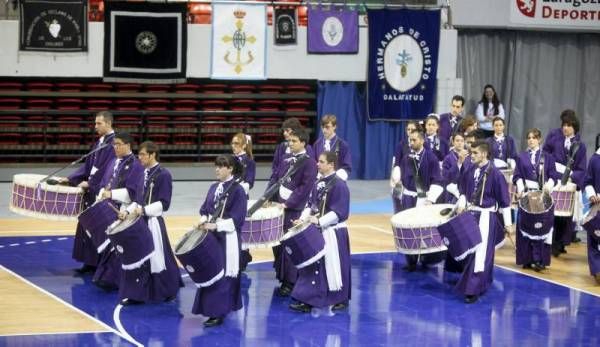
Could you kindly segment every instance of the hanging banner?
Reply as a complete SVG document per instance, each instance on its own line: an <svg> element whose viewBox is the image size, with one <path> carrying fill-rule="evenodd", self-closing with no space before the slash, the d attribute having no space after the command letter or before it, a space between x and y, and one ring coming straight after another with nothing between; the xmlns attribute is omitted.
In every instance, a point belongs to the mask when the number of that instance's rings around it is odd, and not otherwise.
<svg viewBox="0 0 600 347"><path fill-rule="evenodd" d="M262 4L213 4L212 15L212 43L211 78L232 79L266 79L266 6Z"/></svg>
<svg viewBox="0 0 600 347"><path fill-rule="evenodd" d="M105 2L104 69L104 80L111 82L162 83L179 83L185 81L186 73L187 33L187 3L153 3L113 2Z"/></svg>
<svg viewBox="0 0 600 347"><path fill-rule="evenodd" d="M371 120L394 120L421 119L433 111L435 96L438 54L440 31L440 10L410 10L406 9L394 10L383 9L381 10L368 10L369 39L367 95L368 115Z"/></svg>
<svg viewBox="0 0 600 347"><path fill-rule="evenodd" d="M297 45L297 13L296 8L282 8L276 7L274 10L273 18L274 46L282 46Z"/></svg>
<svg viewBox="0 0 600 347"><path fill-rule="evenodd" d="M570 27L584 29L600 30L600 1L590 0L556 1L540 0L510 0L510 23L523 24L529 27L562 29Z"/></svg>
<svg viewBox="0 0 600 347"><path fill-rule="evenodd" d="M358 22L358 11L345 8L332 8L328 10L318 7L308 6L308 20L307 37L308 53L327 54L338 53L349 54L356 54L358 51L359 35Z"/></svg>
<svg viewBox="0 0 600 347"><path fill-rule="evenodd" d="M20 16L19 35L19 50L24 51L67 52L87 52L88 23L87 16L87 0L62 0L58 1L36 0L20 0L19 5Z"/></svg>

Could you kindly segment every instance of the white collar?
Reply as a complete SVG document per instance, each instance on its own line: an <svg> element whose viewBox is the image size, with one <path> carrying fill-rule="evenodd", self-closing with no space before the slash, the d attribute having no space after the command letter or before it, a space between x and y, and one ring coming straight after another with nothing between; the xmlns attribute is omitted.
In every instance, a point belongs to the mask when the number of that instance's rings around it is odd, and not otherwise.
<svg viewBox="0 0 600 347"><path fill-rule="evenodd" d="M600 155L600 146L596 151L595 153L599 155Z"/></svg>

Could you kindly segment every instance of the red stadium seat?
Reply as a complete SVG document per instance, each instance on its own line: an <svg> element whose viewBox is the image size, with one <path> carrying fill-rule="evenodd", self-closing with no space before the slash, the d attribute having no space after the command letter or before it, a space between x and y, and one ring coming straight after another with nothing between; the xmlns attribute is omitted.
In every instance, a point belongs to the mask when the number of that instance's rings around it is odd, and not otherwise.
<svg viewBox="0 0 600 347"><path fill-rule="evenodd" d="M25 144L30 145L42 145L46 143L46 140L44 134L34 133L27 133L25 139Z"/></svg>
<svg viewBox="0 0 600 347"><path fill-rule="evenodd" d="M23 86L23 84L19 82L12 82L6 81L4 82L0 82L0 91L17 91L22 90Z"/></svg>
<svg viewBox="0 0 600 347"><path fill-rule="evenodd" d="M252 110L252 107L256 104L256 100L246 99L233 99L229 101L229 106L230 110L239 111L248 111Z"/></svg>
<svg viewBox="0 0 600 347"><path fill-rule="evenodd" d="M29 109L48 109L52 108L52 104L53 104L52 100L48 99L30 99L26 100L26 108Z"/></svg>
<svg viewBox="0 0 600 347"><path fill-rule="evenodd" d="M112 84L102 83L91 83L86 85L86 90L90 92L108 92L112 91L113 87L113 85Z"/></svg>
<svg viewBox="0 0 600 347"><path fill-rule="evenodd" d="M82 105L83 105L83 101L82 99L70 98L65 98L63 99L57 99L56 102L56 109L63 110L80 110Z"/></svg>
<svg viewBox="0 0 600 347"><path fill-rule="evenodd" d="M170 101L167 99L148 99L143 102L143 108L146 110L158 111L162 111L167 110L170 105Z"/></svg>
<svg viewBox="0 0 600 347"><path fill-rule="evenodd" d="M152 133L148 135L149 140L154 142L158 145L165 145L169 143L170 134L158 133Z"/></svg>
<svg viewBox="0 0 600 347"><path fill-rule="evenodd" d="M37 128L44 128L48 126L48 124L46 121L46 117L41 115L29 115L25 120L24 124L26 127Z"/></svg>
<svg viewBox="0 0 600 347"><path fill-rule="evenodd" d="M206 133L201 135L201 145L224 145L226 139L225 134L217 133Z"/></svg>
<svg viewBox="0 0 600 347"><path fill-rule="evenodd" d="M167 116L148 116L147 119L147 126L150 128L164 128L168 127L169 121L169 117Z"/></svg>
<svg viewBox="0 0 600 347"><path fill-rule="evenodd" d="M137 111L141 110L141 107L142 103L140 100L132 99L119 99L115 101L116 105L116 110L125 111Z"/></svg>
<svg viewBox="0 0 600 347"><path fill-rule="evenodd" d="M195 84L176 84L174 85L175 93L195 93L199 90L200 86Z"/></svg>
<svg viewBox="0 0 600 347"><path fill-rule="evenodd" d="M187 133L181 133L177 134L173 134L173 144L178 145L193 145L197 143L198 139L197 134Z"/></svg>
<svg viewBox="0 0 600 347"><path fill-rule="evenodd" d="M190 19L190 23L195 24L211 24L211 16L212 8L210 4L206 4L194 3L190 2L188 5L188 11Z"/></svg>
<svg viewBox="0 0 600 347"><path fill-rule="evenodd" d="M283 101L279 100L269 99L265 99L267 100L259 100L257 103L257 110L262 111L279 111L283 105Z"/></svg>
<svg viewBox="0 0 600 347"><path fill-rule="evenodd" d="M201 85L202 93L214 94L225 93L225 92L227 85L225 84L203 84L205 85Z"/></svg>
<svg viewBox="0 0 600 347"><path fill-rule="evenodd" d="M61 82L63 83L58 83L56 84L58 91L65 92L79 92L83 89L83 85L82 83L68 82Z"/></svg>
<svg viewBox="0 0 600 347"><path fill-rule="evenodd" d="M105 99L90 99L86 100L86 108L90 110L98 110L96 111L104 110L108 110L112 108L113 103L111 100Z"/></svg>
<svg viewBox="0 0 600 347"><path fill-rule="evenodd" d="M0 110L13 110L20 109L22 105L23 100L18 98L0 98Z"/></svg>
<svg viewBox="0 0 600 347"><path fill-rule="evenodd" d="M258 85L259 93L280 93L283 91L284 87L281 85L274 85L267 84L263 85Z"/></svg>
<svg viewBox="0 0 600 347"><path fill-rule="evenodd" d="M80 145L82 141L83 137L83 135L79 134L58 134L57 139L57 144L62 145Z"/></svg>
<svg viewBox="0 0 600 347"><path fill-rule="evenodd" d="M306 111L310 105L311 102L308 100L292 100L290 101L286 101L285 104L285 110L288 111Z"/></svg>
<svg viewBox="0 0 600 347"><path fill-rule="evenodd" d="M193 128L197 127L198 118L194 116L174 116L173 119L173 126L176 128Z"/></svg>
<svg viewBox="0 0 600 347"><path fill-rule="evenodd" d="M170 92L171 85L169 84L150 84L144 86L145 91L149 93L166 93Z"/></svg>
<svg viewBox="0 0 600 347"><path fill-rule="evenodd" d="M53 83L43 82L27 82L26 85L25 89L31 91L51 91L53 87Z"/></svg>
<svg viewBox="0 0 600 347"><path fill-rule="evenodd" d="M254 93L256 89L257 88L253 85L245 84L236 84L228 86L231 93Z"/></svg>
<svg viewBox="0 0 600 347"><path fill-rule="evenodd" d="M20 144L21 140L21 134L19 133L3 133L0 137L0 144L3 145L16 145Z"/></svg>
<svg viewBox="0 0 600 347"><path fill-rule="evenodd" d="M115 86L116 90L120 92L131 93L135 93L140 91L142 87L141 84L127 83L117 83Z"/></svg>
<svg viewBox="0 0 600 347"><path fill-rule="evenodd" d="M173 109L177 111L194 111L198 108L199 102L198 100L192 99L177 99L173 101Z"/></svg>
<svg viewBox="0 0 600 347"><path fill-rule="evenodd" d="M290 85L286 86L286 92L292 94L306 93L310 93L311 91L311 87L308 85L299 85L293 84L295 85Z"/></svg>
<svg viewBox="0 0 600 347"><path fill-rule="evenodd" d="M51 124L55 127L64 128L77 128L85 126L89 124L84 124L83 119L82 117L78 116L65 115L65 116L59 115L61 116L53 116L56 122L55 122Z"/></svg>
<svg viewBox="0 0 600 347"><path fill-rule="evenodd" d="M22 117L18 115L0 115L0 127L7 128L20 127L21 125Z"/></svg>
<svg viewBox="0 0 600 347"><path fill-rule="evenodd" d="M202 103L202 109L205 111L218 111L225 110L225 109L227 105L227 101L223 100L203 100Z"/></svg>

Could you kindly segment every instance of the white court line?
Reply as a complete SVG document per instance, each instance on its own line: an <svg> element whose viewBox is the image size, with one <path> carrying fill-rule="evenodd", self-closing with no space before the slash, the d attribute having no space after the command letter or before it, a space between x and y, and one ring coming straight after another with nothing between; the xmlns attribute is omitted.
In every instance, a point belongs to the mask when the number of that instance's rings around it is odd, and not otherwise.
<svg viewBox="0 0 600 347"><path fill-rule="evenodd" d="M126 340L137 346L142 347L144 345L140 343L128 334L121 323L120 318L120 312L123 307L123 305L119 304L115 307L115 309L113 313L113 319L116 326L119 331Z"/></svg>
<svg viewBox="0 0 600 347"><path fill-rule="evenodd" d="M24 282L43 293L75 311L85 316L103 327L109 331L97 331L105 333L108 332L112 332L124 339L127 340L126 336L121 335L121 333L108 325L69 303L61 299L55 295L40 287L28 280L12 271L4 266L0 264L0 268L10 274ZM73 332L73 334L77 334L80 332ZM46 335L50 335L53 333L49 333Z"/></svg>
<svg viewBox="0 0 600 347"><path fill-rule="evenodd" d="M377 231L388 234L393 235L393 232L382 228L370 225L358 224L353 224L348 227L354 227L365 228Z"/></svg>
<svg viewBox="0 0 600 347"><path fill-rule="evenodd" d="M70 239L67 237L60 237L56 239L60 241Z"/></svg>
<svg viewBox="0 0 600 347"><path fill-rule="evenodd" d="M49 332L31 333L27 333L5 334L0 334L0 337L23 336L29 336L50 335L65 335L86 334L111 333L113 333L111 331L99 330L88 330L90 331L64 332Z"/></svg>
<svg viewBox="0 0 600 347"><path fill-rule="evenodd" d="M533 274L529 274L525 272L521 272L515 269L502 265L493 264L496 266L503 269L520 274L547 282L573 290L582 292L596 297L600 297L600 295L583 289L573 287L569 285L562 283L556 282L556 281L540 277L534 276Z"/></svg>
<svg viewBox="0 0 600 347"><path fill-rule="evenodd" d="M29 241L27 242L24 243L28 245L30 244L34 244L38 242L35 241Z"/></svg>
<svg viewBox="0 0 600 347"><path fill-rule="evenodd" d="M21 245L18 243L12 243L14 244L9 244L10 247L13 247Z"/></svg>
<svg viewBox="0 0 600 347"><path fill-rule="evenodd" d="M46 242L50 242L53 240L49 239L45 239L41 240L41 242L46 243Z"/></svg>

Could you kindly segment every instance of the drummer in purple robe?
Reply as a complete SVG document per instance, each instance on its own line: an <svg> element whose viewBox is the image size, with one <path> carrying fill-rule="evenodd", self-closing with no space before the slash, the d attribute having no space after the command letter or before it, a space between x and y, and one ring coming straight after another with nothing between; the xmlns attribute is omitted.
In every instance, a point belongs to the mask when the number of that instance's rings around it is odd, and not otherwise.
<svg viewBox="0 0 600 347"><path fill-rule="evenodd" d="M347 180L352 170L352 162L350 150L348 143L336 134L337 122L336 116L331 114L326 114L321 119L321 125L322 135L313 143L313 156L316 160L324 151L331 151L335 153L338 159L336 166L338 168L336 174L344 180Z"/></svg>
<svg viewBox="0 0 600 347"><path fill-rule="evenodd" d="M549 152L551 149L551 145L548 145L552 143L553 143L553 139L557 136L560 136L562 133L562 127L557 127L559 128L554 128L549 131L547 136L546 137L545 142L542 148L543 152ZM570 109L567 109L560 113L560 121L562 125L563 120L574 117L576 117L576 115L574 111Z"/></svg>
<svg viewBox="0 0 600 347"><path fill-rule="evenodd" d="M172 192L172 174L158 162L159 156L159 148L155 143L148 141L141 144L139 148L138 157L145 169L143 177L143 202L134 210L135 215L141 215L147 223L152 236L154 251L152 256L137 268L124 270L119 289L119 294L122 305L129 305L152 301L156 302L169 301L174 299L183 283L178 266L174 257L170 244L163 215L170 207Z"/></svg>
<svg viewBox="0 0 600 347"><path fill-rule="evenodd" d="M595 205L597 207L600 202L600 149L599 147L591 157L588 166L586 175L584 180L585 192L591 204ZM588 261L591 275L595 278L596 282L600 285L600 227L599 223L589 226L587 232L587 243ZM597 222L598 217L594 218Z"/></svg>
<svg viewBox="0 0 600 347"><path fill-rule="evenodd" d="M244 188L233 178L241 174L241 164L231 155L220 155L215 159L216 175L218 181L210 186L205 200L200 208L200 219L199 228L213 232L222 248L214 251L225 252L225 273L223 277L210 285L197 290L192 310L193 314L200 314L210 318L203 323L206 328L221 325L225 317L230 312L242 309L241 284L239 262L241 247L241 229L244 223L247 210L247 199Z"/></svg>
<svg viewBox="0 0 600 347"><path fill-rule="evenodd" d="M488 138L488 142L490 145L491 153L491 157L496 167L500 169L510 168L514 170L516 165L515 161L517 157L517 152L514 139L510 136L505 134L505 120L500 117L495 117L492 122L494 134L492 137Z"/></svg>
<svg viewBox="0 0 600 347"><path fill-rule="evenodd" d="M575 218L580 214L578 201L581 196L581 192L586 171L586 147L578 134L580 125L578 119L573 112L567 112L562 122L562 133L555 136L551 139L546 141L544 151L555 160L556 171L561 175L558 185L564 179L577 185L577 193L574 200L575 208ZM573 239L575 228L575 223L572 217L555 217L555 222L553 234L552 253L556 258L562 253L566 253L565 246L570 244Z"/></svg>
<svg viewBox="0 0 600 347"><path fill-rule="evenodd" d="M349 214L350 196L346 182L336 174L337 157L333 152L325 151L320 155L317 163L320 179L314 184L308 204L295 224L309 222L318 226L321 230L325 239L325 257L310 265L298 270L298 278L290 297L297 301L289 306L292 310L309 313L313 307L320 308L329 307L334 310L339 310L347 307L351 296L351 278L350 247L348 231L346 223Z"/></svg>
<svg viewBox="0 0 600 347"><path fill-rule="evenodd" d="M402 187L400 181L400 163L405 154L410 152L409 141L409 134L417 130L421 131L421 127L419 123L415 121L407 121L405 129L405 137L398 142L395 148L394 155L392 159L392 170L390 176L390 186L392 189L392 199L394 207L394 214L402 211L399 198Z"/></svg>
<svg viewBox="0 0 600 347"><path fill-rule="evenodd" d="M303 129L296 129L289 133L288 141L292 156L284 161L280 167L275 178L275 182L280 183L276 197L278 202L281 203L284 209L284 234L293 225L292 221L298 219L308 200L312 188L317 176L316 161L307 153L306 146L308 139L308 133ZM283 296L289 296L297 279L298 273L288 254L284 252L281 246L273 246L274 264L277 278L281 284L278 290L278 295ZM267 189L271 189L271 183Z"/></svg>
<svg viewBox="0 0 600 347"><path fill-rule="evenodd" d="M529 191L538 191L543 189L549 193L560 178L558 174L555 170L555 163L553 157L542 152L540 146L542 139L542 135L540 129L530 129L527 133L527 143L528 149L520 153L516 161L516 166L513 176L513 183L517 188L517 197L520 198ZM522 221L520 215L517 220L516 241L516 263L524 268L530 268L537 272L541 271L550 265L551 257L552 233L551 229L546 235L534 235L530 233L521 226Z"/></svg>
<svg viewBox="0 0 600 347"><path fill-rule="evenodd" d="M442 162L441 175L445 189L446 190L444 199L446 203L455 204L460 194L458 188L458 182L460 174L460 170L468 155L468 151L465 146L465 139L463 134L459 133L455 133L452 137L452 147Z"/></svg>
<svg viewBox="0 0 600 347"><path fill-rule="evenodd" d="M96 196L102 187L101 182L107 170L115 157L115 153L112 147L114 136L114 132L112 128L113 116L109 111L101 111L96 114L95 123L95 131L100 137L92 149L94 153L86 158L84 165L81 166L66 179L60 181L83 188L85 193L83 199L84 208L88 208L94 203ZM86 233L82 226L78 223L76 229L72 254L72 258L84 265L75 271L82 274L95 271L99 257L90 237Z"/></svg>
<svg viewBox="0 0 600 347"><path fill-rule="evenodd" d="M119 218L124 219L130 214L134 212L138 206L142 203L143 197L144 168L131 151L132 138L128 133L120 132L115 135L113 145L116 158L109 167L102 182L103 187L98 194L98 199L110 199L115 206L120 209ZM123 275L122 270L122 265L110 240L108 238L97 250L100 256L98 266L93 278L94 283L100 287L108 290L118 288ZM127 298L122 296L121 299Z"/></svg>
<svg viewBox="0 0 600 347"><path fill-rule="evenodd" d="M449 144L451 139L452 134L458 132L459 126L463 118L462 115L464 108L465 101L463 96L459 95L454 95L451 101L451 111L440 115L439 134L440 138L445 139Z"/></svg>
<svg viewBox="0 0 600 347"><path fill-rule="evenodd" d="M493 268L495 249L495 239L497 233L505 234L496 209L500 208L505 228L511 226L511 213L509 192L506 180L503 175L489 160L489 144L484 140L477 140L472 145L471 151L472 165L462 173L459 182L459 190L461 195L458 201L459 213L467 209L467 213L472 213L478 221L480 229L469 232L481 232L482 243L462 260L463 270L461 277L455 287L458 292L465 296L465 303L475 303L479 297L485 293L493 281Z"/></svg>
<svg viewBox="0 0 600 347"><path fill-rule="evenodd" d="M425 142L424 133L417 131L413 131L409 136L410 153L406 154L400 163L400 183L402 187L401 195L398 198L401 211L418 206L435 203L443 192L443 182L440 173L440 168L438 160L434 153L424 146ZM420 255L405 255L407 263L404 270L411 271L415 271L419 258L422 265L437 263L444 259L446 251Z"/></svg>
<svg viewBox="0 0 600 347"><path fill-rule="evenodd" d="M275 150L273 158L271 175L269 182L269 186L275 184L277 181L277 177L282 167L286 165L286 161L293 155L289 146L289 135L295 130L304 128L298 119L294 117L285 120L282 124L282 132L284 139L284 141L278 144ZM308 155L313 155L313 149L307 142L306 148L305 148Z"/></svg>
<svg viewBox="0 0 600 347"><path fill-rule="evenodd" d="M439 162L443 161L449 150L449 146L448 141L442 138L438 134L439 126L439 122L438 115L432 114L426 117L425 124L425 147L426 147L435 154Z"/></svg>
<svg viewBox="0 0 600 347"><path fill-rule="evenodd" d="M252 147L252 141L250 136L242 133L236 133L233 137L231 141L232 152L241 165L240 184L244 189L248 197L249 195L249 191L253 188L256 174L256 164L253 158ZM249 250L242 250L240 260L240 265L241 271L245 270L248 264L253 260Z"/></svg>

